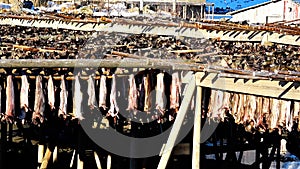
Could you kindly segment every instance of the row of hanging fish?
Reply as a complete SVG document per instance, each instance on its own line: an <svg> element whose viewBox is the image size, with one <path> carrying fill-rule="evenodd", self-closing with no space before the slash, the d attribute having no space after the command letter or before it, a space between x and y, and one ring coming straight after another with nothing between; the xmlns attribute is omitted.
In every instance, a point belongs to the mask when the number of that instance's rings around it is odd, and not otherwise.
<svg viewBox="0 0 300 169"><path fill-rule="evenodd" d="M80 120L85 119L85 111L94 111L105 112L106 116L110 116L118 119L120 110L131 112L136 115L140 113L149 114L153 118L159 120L167 111L170 112L169 120L173 120L175 115L179 109L181 98L181 84L178 71L170 75L168 73L157 71L154 72L146 70L135 75L131 74L127 80L126 85L117 83L118 77L114 74L110 76L105 75L101 75L99 80L95 80L92 75L89 75L87 82L87 88L81 84L80 73L75 75L73 85L72 96L69 96L70 92L68 92L64 75L61 75L60 90L56 90L58 87L54 85L53 77L50 74L46 86L43 82L43 76L37 75L35 81L34 104L33 108L29 106L29 97L30 85L26 75L21 75L20 100L20 112L18 118L24 120L27 113L32 112L32 120L35 124L45 122L45 110L48 106L51 111L56 112L58 117L65 118L70 115ZM6 110L2 118L12 123L15 118L15 108L19 105L15 105L15 90L12 75L8 75L6 81L5 89L6 91ZM118 101L122 100L128 103L124 109L119 107ZM72 112L68 112L68 104L72 106ZM59 91L59 100L56 100L56 93ZM72 97L72 103L68 103L68 97ZM124 93L125 98L121 98L120 92ZM86 103L89 109L85 110L84 106ZM88 98L84 99L84 93L86 93ZM60 106L56 106L58 101ZM99 90L95 90L97 86ZM98 96L96 100L96 95Z"/></svg>
<svg viewBox="0 0 300 169"><path fill-rule="evenodd" d="M240 124L249 125L253 125L253 127L262 131L278 129L285 129L291 132L294 126L300 131L300 118L299 114L300 110L300 102L296 101L283 100L271 98L235 93L231 93L219 90L212 89L209 103L207 117L216 121L224 121L225 117L231 116L235 119L235 123ZM225 113L229 111L230 115ZM298 125L296 127L297 121Z"/></svg>

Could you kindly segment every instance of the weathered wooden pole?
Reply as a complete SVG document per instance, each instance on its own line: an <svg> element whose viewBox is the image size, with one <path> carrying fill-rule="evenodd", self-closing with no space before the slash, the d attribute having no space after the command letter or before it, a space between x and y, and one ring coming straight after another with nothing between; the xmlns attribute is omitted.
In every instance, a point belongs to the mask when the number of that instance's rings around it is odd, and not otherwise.
<svg viewBox="0 0 300 169"><path fill-rule="evenodd" d="M94 151L94 157L96 162L97 168L98 169L102 169L100 160L98 155L96 151Z"/></svg>
<svg viewBox="0 0 300 169"><path fill-rule="evenodd" d="M183 123L185 116L190 105L190 102L194 94L195 88L196 88L195 79L195 75L193 75L192 74L191 79L188 85L187 90L182 101L182 105L180 107L179 111L172 128L167 142L162 151L162 156L159 163L158 168L159 169L165 169L167 165L168 161L174 146L175 146L175 142L179 133L181 127Z"/></svg>
<svg viewBox="0 0 300 169"><path fill-rule="evenodd" d="M44 151L44 145L38 144L38 162L39 166L43 161Z"/></svg>
<svg viewBox="0 0 300 169"><path fill-rule="evenodd" d="M48 146L43 159L42 162L40 169L47 169L48 165L49 162L52 154L52 152Z"/></svg>
<svg viewBox="0 0 300 169"><path fill-rule="evenodd" d="M58 148L56 145L53 152L53 163L57 162L58 156Z"/></svg>
<svg viewBox="0 0 300 169"><path fill-rule="evenodd" d="M194 126L193 143L192 161L192 169L200 169L200 146L201 128L201 117L202 109L201 111L202 103L202 87L198 86L197 85L196 101L196 105L194 121Z"/></svg>
<svg viewBox="0 0 300 169"><path fill-rule="evenodd" d="M111 169L111 155L108 155L107 160L107 169Z"/></svg>

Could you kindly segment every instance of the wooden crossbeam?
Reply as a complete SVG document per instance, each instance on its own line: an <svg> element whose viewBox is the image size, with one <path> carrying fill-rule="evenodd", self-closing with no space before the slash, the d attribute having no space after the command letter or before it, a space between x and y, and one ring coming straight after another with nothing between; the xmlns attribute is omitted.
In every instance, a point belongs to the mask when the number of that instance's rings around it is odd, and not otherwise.
<svg viewBox="0 0 300 169"><path fill-rule="evenodd" d="M105 67L109 68L112 67L135 68L169 69L178 70L194 70L199 68L199 64L194 63L191 61L187 61L171 59L168 60L164 59L137 59L127 58L125 59L55 59L57 60L51 59L18 59L20 60L14 59L4 59L0 60L0 68L92 68Z"/></svg>
<svg viewBox="0 0 300 169"><path fill-rule="evenodd" d="M214 73L196 72L196 83L198 86L207 87L215 89L233 92L256 95L260 96L271 97L281 99L300 100L300 88L299 90L300 83L298 82L277 81L265 80L254 80L234 78L219 78L218 73Z"/></svg>

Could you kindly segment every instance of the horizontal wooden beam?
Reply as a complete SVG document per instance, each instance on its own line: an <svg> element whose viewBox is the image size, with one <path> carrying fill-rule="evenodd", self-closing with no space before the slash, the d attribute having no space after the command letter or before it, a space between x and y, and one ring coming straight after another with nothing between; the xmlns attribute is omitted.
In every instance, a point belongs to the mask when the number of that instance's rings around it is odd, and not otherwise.
<svg viewBox="0 0 300 169"><path fill-rule="evenodd" d="M214 73L196 72L196 85L206 87L233 92L236 92L261 96L277 98L282 99L296 100L300 100L300 87L299 89L300 83L298 82L277 81L267 80L254 80L256 79L250 80L244 79L232 78L220 77L218 73Z"/></svg>
<svg viewBox="0 0 300 169"><path fill-rule="evenodd" d="M77 68L75 67L82 68L93 68L102 67L111 68L115 67L130 68L149 68L181 70L194 70L198 68L198 65L190 61L177 60L173 59L174 60L168 59L170 60L164 59L136 59L127 58L123 59L56 59L58 60L48 59L4 59L0 60L0 68Z"/></svg>
<svg viewBox="0 0 300 169"><path fill-rule="evenodd" d="M120 19L120 18L107 21L112 23L108 23L98 22L100 23L89 22L86 20L81 21L79 20L67 21L63 19L59 20L51 19L53 20L45 19L36 19L28 20L9 17L0 17L0 25L14 25L36 27L48 27L56 29L58 28L75 30L88 31L97 31L118 32L130 34L137 34L144 33L148 34L167 35L186 37L193 38L207 38L218 39L226 41L236 41L259 42L267 42L287 44L295 45L300 46L300 40L299 35L291 35L274 32L270 32L262 30L245 30L245 28L238 29L242 25L230 25L205 23L201 24L180 22L178 23L170 21L160 21L148 22L138 21L127 19ZM219 26L221 29L216 30ZM105 21L105 18L101 19Z"/></svg>

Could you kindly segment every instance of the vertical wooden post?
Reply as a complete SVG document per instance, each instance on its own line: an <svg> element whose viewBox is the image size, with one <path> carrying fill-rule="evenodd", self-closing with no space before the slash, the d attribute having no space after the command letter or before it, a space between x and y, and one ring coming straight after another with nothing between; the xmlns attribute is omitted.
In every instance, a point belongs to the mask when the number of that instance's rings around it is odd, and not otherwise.
<svg viewBox="0 0 300 169"><path fill-rule="evenodd" d="M201 4L200 9L200 19L203 20L203 4Z"/></svg>
<svg viewBox="0 0 300 169"><path fill-rule="evenodd" d="M140 12L144 13L143 9L144 5L143 4L143 0L140 0L140 10L139 8Z"/></svg>
<svg viewBox="0 0 300 169"><path fill-rule="evenodd" d="M208 15L211 15L210 14L210 8L211 6L209 4L208 9ZM209 16L208 17L207 19L209 20Z"/></svg>
<svg viewBox="0 0 300 169"><path fill-rule="evenodd" d="M74 149L73 153L70 164L70 168L73 168L74 161L76 153L76 150Z"/></svg>
<svg viewBox="0 0 300 169"><path fill-rule="evenodd" d="M201 118L202 96L202 88L199 86L197 86L196 103L195 113L194 122L194 127L193 140L193 144L192 161L192 169L200 169L200 146L201 128Z"/></svg>
<svg viewBox="0 0 300 169"><path fill-rule="evenodd" d="M56 145L53 152L53 163L57 162L58 151L58 147Z"/></svg>
<svg viewBox="0 0 300 169"><path fill-rule="evenodd" d="M82 134L83 136L82 130L83 130L80 125L79 123L77 126L78 130L78 134L77 138L78 136L77 148L78 152L77 153L77 169L83 169L84 163L80 157L81 156L85 155L84 154L85 149L82 147L85 147L81 144L85 144L82 139L83 139Z"/></svg>
<svg viewBox="0 0 300 169"><path fill-rule="evenodd" d="M173 0L173 13L176 13L176 0Z"/></svg>
<svg viewBox="0 0 300 169"><path fill-rule="evenodd" d="M183 19L185 19L186 21L187 17L187 5L185 5L187 4L183 5Z"/></svg>
<svg viewBox="0 0 300 169"><path fill-rule="evenodd" d="M111 169L111 155L108 155L107 160L107 169Z"/></svg>
<svg viewBox="0 0 300 169"><path fill-rule="evenodd" d="M214 20L214 4L212 4L212 20Z"/></svg>
<svg viewBox="0 0 300 169"><path fill-rule="evenodd" d="M84 163L83 162L80 158L80 153L78 153L77 158L77 169L83 169Z"/></svg>
<svg viewBox="0 0 300 169"><path fill-rule="evenodd" d="M100 160L98 155L96 151L94 151L94 157L96 162L97 168L98 169L102 169Z"/></svg>
<svg viewBox="0 0 300 169"><path fill-rule="evenodd" d="M40 145L39 143L38 148L38 163L41 164L43 159L44 151L44 145Z"/></svg>
<svg viewBox="0 0 300 169"><path fill-rule="evenodd" d="M45 155L42 161L42 163L40 169L46 169L48 166L48 164L52 154L52 152L49 147L48 147L45 153Z"/></svg>
<svg viewBox="0 0 300 169"><path fill-rule="evenodd" d="M52 154L52 152L49 148L49 146L47 149L44 157L43 160L41 167L41 169L46 169L48 166L48 164Z"/></svg>
<svg viewBox="0 0 300 169"><path fill-rule="evenodd" d="M195 79L195 75L193 75L192 74L191 79L188 85L187 90L182 101L182 105L180 107L179 111L172 128L167 142L165 147L162 151L162 156L159 163L158 168L159 169L165 169L173 148L182 124L184 120L185 116L190 105L190 102L194 94L194 93L196 86Z"/></svg>

